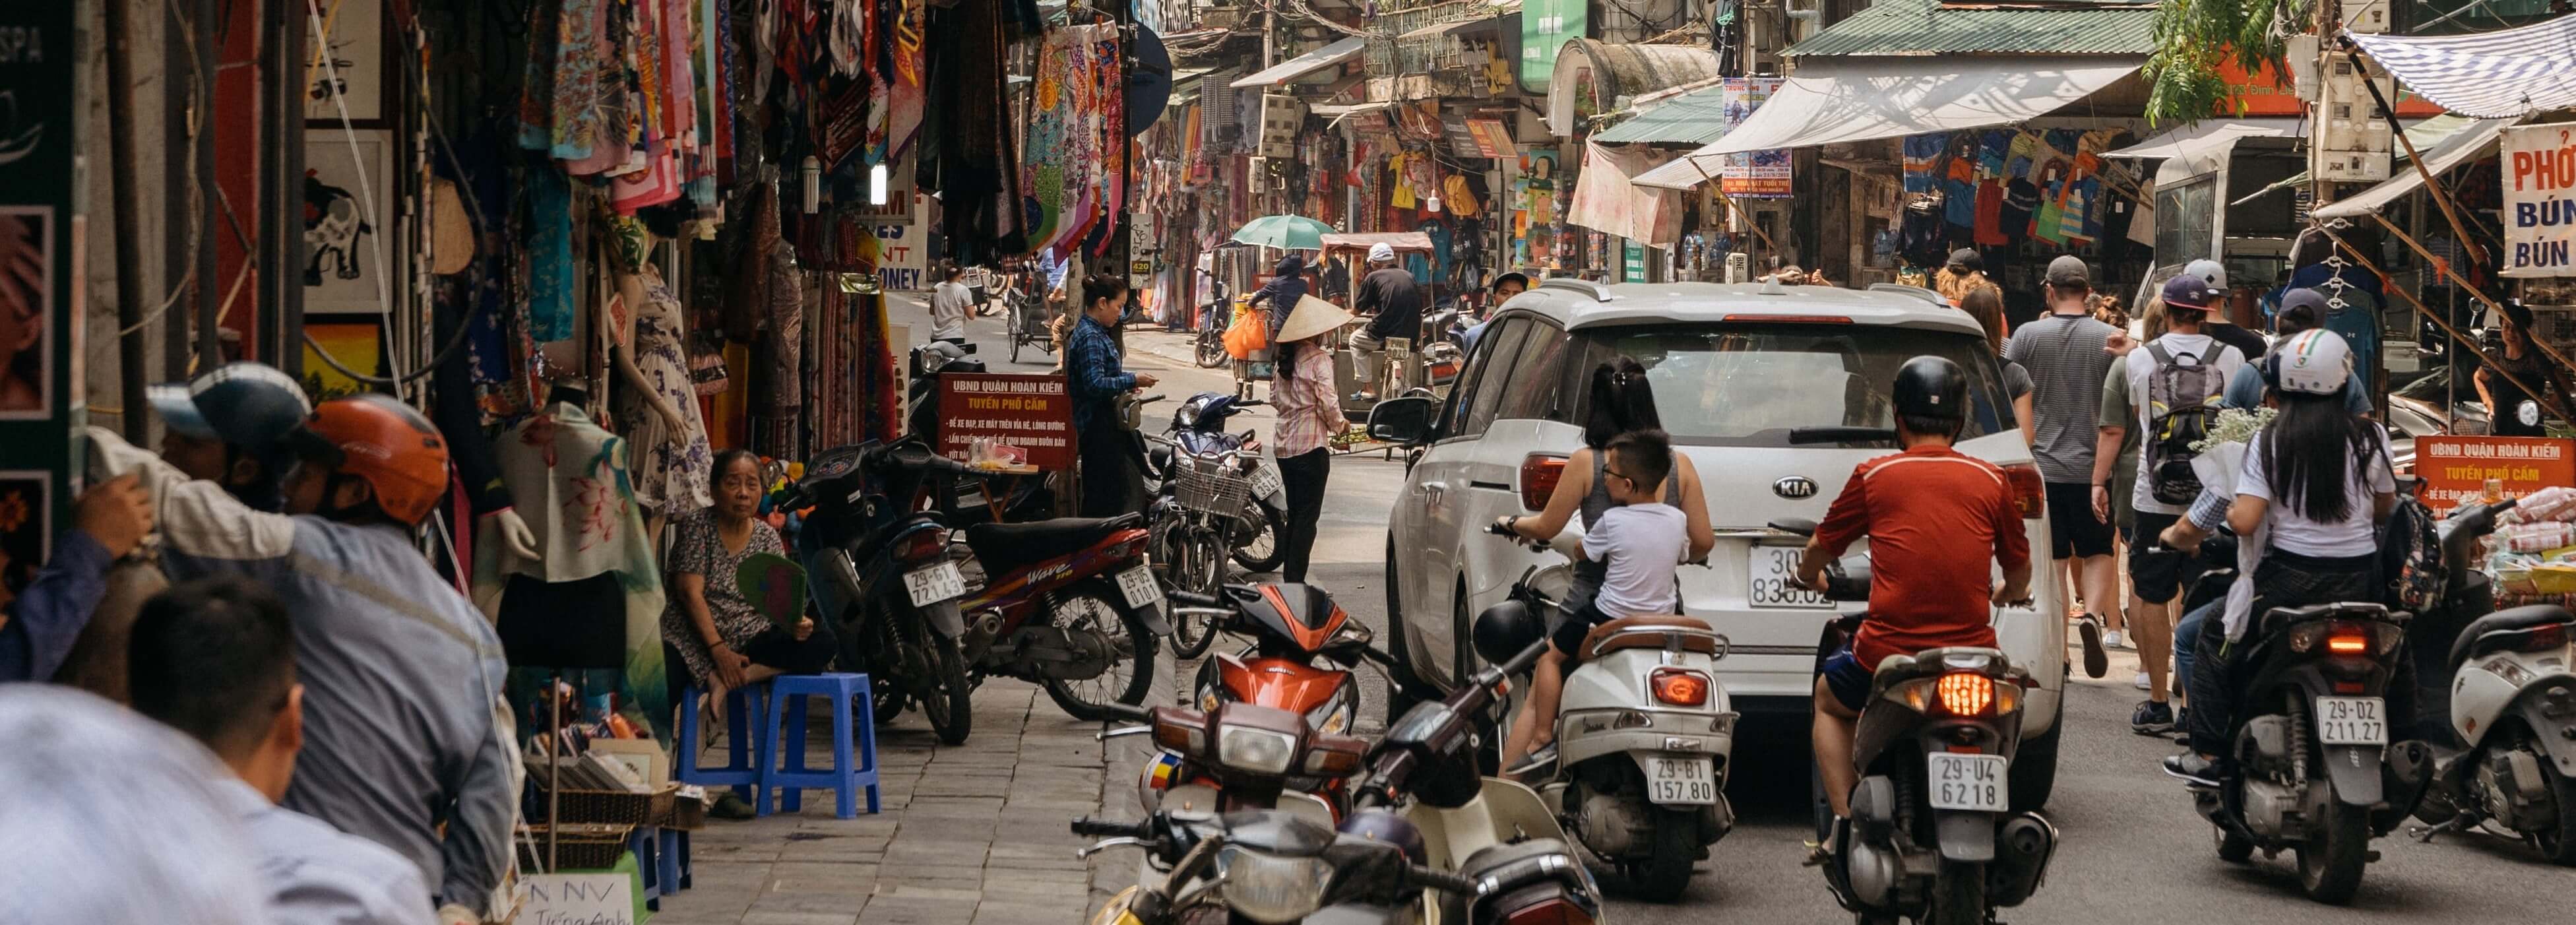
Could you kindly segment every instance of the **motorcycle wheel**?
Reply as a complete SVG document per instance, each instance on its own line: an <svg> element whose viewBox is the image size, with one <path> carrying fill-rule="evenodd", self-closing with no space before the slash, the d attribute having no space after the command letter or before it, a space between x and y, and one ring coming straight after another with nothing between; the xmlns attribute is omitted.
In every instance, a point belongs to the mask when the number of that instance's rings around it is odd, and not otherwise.
<svg viewBox="0 0 2576 925"><path fill-rule="evenodd" d="M2023 739L2012 756L2007 775L2010 807L2016 812L2034 812L2043 809L2053 792L2059 758L2059 745L2066 718L2062 710L2057 722L2047 733Z"/></svg>
<svg viewBox="0 0 2576 925"><path fill-rule="evenodd" d="M1284 561L1284 550L1279 540L1285 529L1281 513L1256 500L1248 500L1243 513L1234 527L1236 541L1230 557L1248 573L1266 573L1278 571Z"/></svg>
<svg viewBox="0 0 2576 925"><path fill-rule="evenodd" d="M2216 855L2224 862L2241 864L2249 862L2255 847L2251 840L2229 832L2225 828L2212 824Z"/></svg>
<svg viewBox="0 0 2576 925"><path fill-rule="evenodd" d="M1202 331L1198 336L1195 353L1195 362L1198 367L1211 369L1223 366L1230 359L1230 355L1226 352L1221 335L1211 331Z"/></svg>
<svg viewBox="0 0 2576 925"><path fill-rule="evenodd" d="M2370 834L2367 808L2347 805L2334 796L2330 781L2316 782L2327 787L2328 805L2316 835L2296 848L2297 866L2303 892L2315 901L2331 905L2348 903L2358 891L2366 865Z"/></svg>
<svg viewBox="0 0 2576 925"><path fill-rule="evenodd" d="M1943 861L1930 894L1928 913L1920 920L1923 925L1985 925L1988 921L1985 891L1986 871L1981 863Z"/></svg>
<svg viewBox="0 0 2576 925"><path fill-rule="evenodd" d="M1656 808L1649 856L1643 860L1622 863L1621 870L1636 897L1649 902L1668 903L1678 900L1687 889L1699 846L1697 841L1698 821L1695 812Z"/></svg>
<svg viewBox="0 0 2576 925"><path fill-rule="evenodd" d="M837 622L835 628L841 649L837 656L838 670L870 673L872 681L867 705L876 726L882 727L897 720L907 703L904 686L891 680L900 677L893 640L880 638L885 622L881 618L863 622L854 620ZM877 678L889 679L887 683L874 683Z"/></svg>
<svg viewBox="0 0 2576 925"><path fill-rule="evenodd" d="M1058 597L1052 619L1069 632L1092 632L1106 639L1118 655L1100 676L1076 681L1046 676L1041 682L1052 700L1069 715L1086 722L1114 720L1104 707L1111 702L1140 706L1154 678L1158 646L1155 635L1146 627L1143 617L1123 604L1123 597L1107 579L1096 578L1077 584Z"/></svg>
<svg viewBox="0 0 2576 925"><path fill-rule="evenodd" d="M917 614L907 619L899 619L897 632L903 637L904 665L908 673L916 673L914 697L942 743L952 746L962 744L969 736L972 724L971 687L965 671L964 659L955 641L938 638Z"/></svg>
<svg viewBox="0 0 2576 925"><path fill-rule="evenodd" d="M2548 788L2557 811L2556 825L2531 834L2534 846L2545 859L2558 865L2576 866L2576 779L2559 772L2554 764L2544 758L2539 764L2548 783Z"/></svg>
<svg viewBox="0 0 2576 925"><path fill-rule="evenodd" d="M1173 586L1192 593L1214 594L1222 583L1223 561L1214 538L1188 528L1180 528L1172 545L1178 550L1171 579ZM1176 660L1195 659L1204 654L1212 643L1215 632L1211 619L1203 615L1181 614L1173 622L1173 650ZM1216 573L1212 580L1209 576L1210 572Z"/></svg>

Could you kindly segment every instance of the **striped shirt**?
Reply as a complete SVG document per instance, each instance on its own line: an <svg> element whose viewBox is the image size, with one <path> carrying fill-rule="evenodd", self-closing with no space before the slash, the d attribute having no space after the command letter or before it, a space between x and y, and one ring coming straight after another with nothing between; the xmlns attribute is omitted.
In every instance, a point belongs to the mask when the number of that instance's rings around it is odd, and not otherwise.
<svg viewBox="0 0 2576 925"><path fill-rule="evenodd" d="M2036 424L2033 454L2045 482L2089 484L2092 474L2094 450L2098 433L2096 422L2107 371L2116 358L2103 350L2114 328L2087 315L2051 314L2027 323L2014 331L2005 348L2005 358L2027 369L2033 385L2032 404Z"/></svg>

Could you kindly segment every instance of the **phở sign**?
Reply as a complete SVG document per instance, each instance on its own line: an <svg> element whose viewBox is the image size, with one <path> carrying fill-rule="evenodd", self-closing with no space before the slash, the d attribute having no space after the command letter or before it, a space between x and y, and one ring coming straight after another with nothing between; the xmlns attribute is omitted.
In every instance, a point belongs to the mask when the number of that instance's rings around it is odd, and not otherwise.
<svg viewBox="0 0 2576 925"><path fill-rule="evenodd" d="M2576 275L2576 123L2512 127L2501 135L2499 163L2502 172L2503 240L2499 274L2509 277L2562 276Z"/></svg>

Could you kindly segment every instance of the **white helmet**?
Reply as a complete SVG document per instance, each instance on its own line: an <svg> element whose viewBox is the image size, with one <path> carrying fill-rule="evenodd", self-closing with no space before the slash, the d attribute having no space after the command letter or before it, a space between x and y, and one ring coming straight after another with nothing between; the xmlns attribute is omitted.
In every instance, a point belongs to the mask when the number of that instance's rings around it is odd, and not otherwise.
<svg viewBox="0 0 2576 925"><path fill-rule="evenodd" d="M2277 345L2267 363L2271 384L2282 391L2318 395L2335 395L2345 387L2352 373L2353 363L2348 343L2336 333L2321 328L2300 332Z"/></svg>
<svg viewBox="0 0 2576 925"><path fill-rule="evenodd" d="M2223 291L2227 289L2227 282L2225 269L2221 263L2212 259L2193 260L2185 266L2184 273L2201 278L2214 291Z"/></svg>

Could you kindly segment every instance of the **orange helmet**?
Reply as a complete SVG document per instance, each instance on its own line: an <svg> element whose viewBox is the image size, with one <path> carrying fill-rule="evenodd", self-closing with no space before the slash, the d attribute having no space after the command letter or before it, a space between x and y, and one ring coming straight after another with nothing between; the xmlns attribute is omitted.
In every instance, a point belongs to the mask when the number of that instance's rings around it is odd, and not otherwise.
<svg viewBox="0 0 2576 925"><path fill-rule="evenodd" d="M306 457L369 484L382 511L405 524L418 524L432 512L447 488L449 455L444 441L431 422L414 409L386 395L371 393L321 402L305 425L300 447Z"/></svg>

